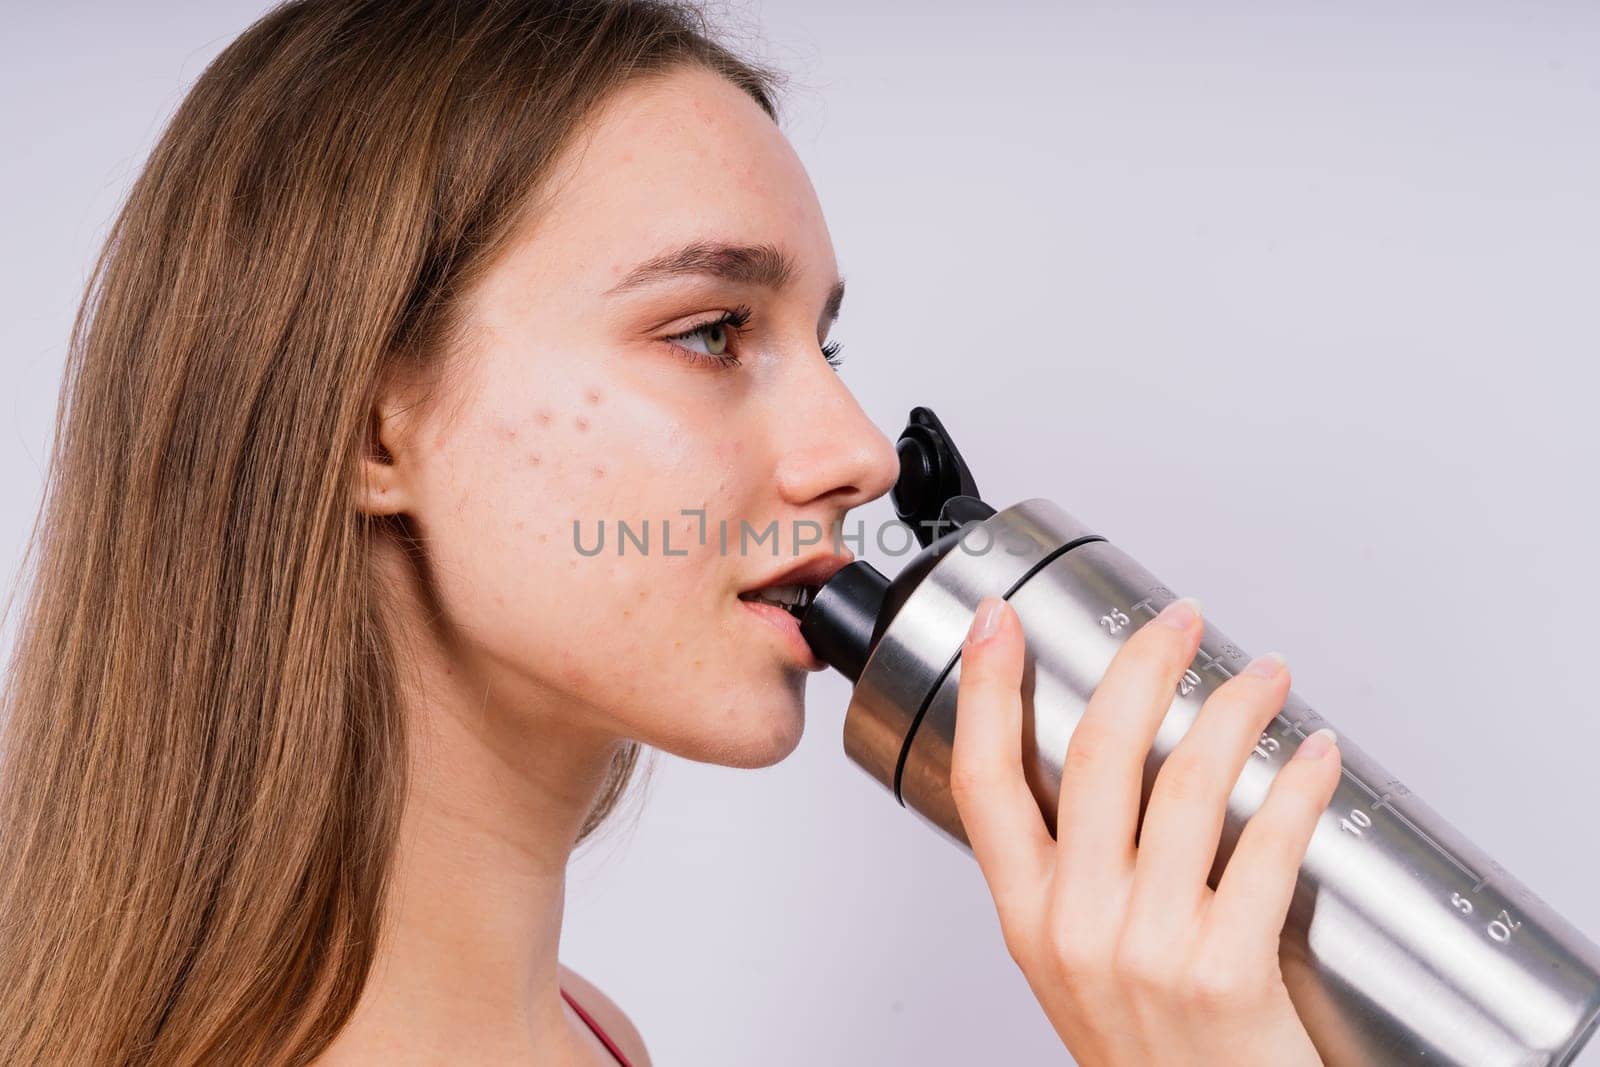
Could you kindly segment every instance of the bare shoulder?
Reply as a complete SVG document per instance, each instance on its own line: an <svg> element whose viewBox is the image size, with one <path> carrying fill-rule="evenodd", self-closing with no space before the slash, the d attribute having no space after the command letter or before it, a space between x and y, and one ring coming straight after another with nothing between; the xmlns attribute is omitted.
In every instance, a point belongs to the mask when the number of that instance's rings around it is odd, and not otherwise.
<svg viewBox="0 0 1600 1067"><path fill-rule="evenodd" d="M567 966L558 962L558 971L561 983L605 1031L620 1048L634 1067L651 1067L651 1061L641 1036L623 1011L597 987Z"/></svg>

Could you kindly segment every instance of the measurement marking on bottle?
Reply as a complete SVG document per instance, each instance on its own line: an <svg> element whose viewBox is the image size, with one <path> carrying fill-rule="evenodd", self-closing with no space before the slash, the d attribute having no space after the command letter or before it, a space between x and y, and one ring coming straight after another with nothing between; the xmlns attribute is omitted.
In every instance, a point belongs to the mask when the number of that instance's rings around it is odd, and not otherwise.
<svg viewBox="0 0 1600 1067"><path fill-rule="evenodd" d="M1147 597L1135 603L1130 606L1129 611L1144 611L1148 613L1151 618L1160 613L1151 606L1152 597Z"/></svg>
<svg viewBox="0 0 1600 1067"><path fill-rule="evenodd" d="M1223 682L1233 677L1234 673L1227 667L1219 657L1214 657L1201 647L1198 651L1198 657L1203 658L1205 661L1201 668L1202 671L1213 670L1220 675Z"/></svg>
<svg viewBox="0 0 1600 1067"><path fill-rule="evenodd" d="M1522 921L1513 917L1507 909L1501 909L1496 917L1483 927L1484 931L1490 939L1500 944L1506 944L1511 940L1512 936L1522 925ZM1474 912L1474 903L1458 892L1452 892L1450 904L1464 916L1471 916Z"/></svg>
<svg viewBox="0 0 1600 1067"><path fill-rule="evenodd" d="M1411 795L1411 790L1396 778L1390 777L1384 782L1381 794L1345 766L1340 773L1370 798L1367 810L1386 812L1474 883L1470 892L1477 894L1487 883L1489 876L1481 876L1394 806L1390 801ZM1201 685L1200 672L1214 670L1224 682L1235 675L1223 659L1241 663L1245 658L1243 651L1230 642L1222 646L1222 656L1214 656L1203 647L1198 648L1195 662L1200 666L1186 670L1177 687L1180 696L1186 697ZM1129 606L1126 612L1114 607L1098 620L1113 636L1130 627L1133 613L1145 613L1147 621L1160 613L1151 602L1158 596L1171 601L1176 596L1166 586L1158 585L1151 588L1148 596ZM1306 706L1298 716L1291 716L1286 710L1274 718L1285 727L1284 740L1290 735L1302 742L1309 734L1307 727L1327 721L1313 708ZM1340 820L1343 829L1359 837L1375 823L1370 815L1357 806ZM1490 937L1504 944L1521 924L1504 911L1487 929ZM1264 732L1253 754L1270 760L1279 752L1281 742ZM1523 887L1518 894L1525 902L1533 895ZM1470 915L1471 905L1456 894L1458 904L1465 904ZM1499 864L1490 862L1497 872L1504 873Z"/></svg>
<svg viewBox="0 0 1600 1067"><path fill-rule="evenodd" d="M1186 697L1198 687L1201 681L1200 673L1210 670L1218 674L1222 683L1235 675L1225 664L1222 657L1214 656L1202 646L1197 649L1195 660L1199 667L1187 669L1178 687L1179 695ZM1130 605L1126 612L1114 607L1098 620L1113 635L1119 633L1131 623L1131 613L1142 613L1148 616L1147 622L1160 613L1153 605L1154 596L1150 596ZM1223 649L1223 655L1236 658L1243 655L1237 647L1228 642ZM1173 593L1164 587L1157 587L1156 593L1171 598Z"/></svg>
<svg viewBox="0 0 1600 1067"><path fill-rule="evenodd" d="M1130 616L1118 609L1113 608L1099 619L1099 623L1107 628L1108 634L1115 635L1121 632L1131 621Z"/></svg>
<svg viewBox="0 0 1600 1067"><path fill-rule="evenodd" d="M1373 799L1369 807L1373 812L1381 809L1387 811L1388 815L1401 823L1465 876L1477 883L1472 889L1476 893L1486 881L1451 852L1436 841L1413 821L1389 802L1396 795L1392 792L1378 793L1347 769L1341 768L1341 774ZM1370 826L1370 816L1366 824Z"/></svg>

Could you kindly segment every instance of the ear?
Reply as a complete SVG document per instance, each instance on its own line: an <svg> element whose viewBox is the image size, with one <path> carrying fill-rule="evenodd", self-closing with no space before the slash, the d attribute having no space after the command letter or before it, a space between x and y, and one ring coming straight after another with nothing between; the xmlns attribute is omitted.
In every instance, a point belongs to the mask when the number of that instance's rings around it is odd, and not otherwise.
<svg viewBox="0 0 1600 1067"><path fill-rule="evenodd" d="M358 510L370 516L390 515L412 510L416 503L415 494L416 442L421 423L419 398L397 387L387 386L381 390L369 414L366 435L359 469L356 496Z"/></svg>

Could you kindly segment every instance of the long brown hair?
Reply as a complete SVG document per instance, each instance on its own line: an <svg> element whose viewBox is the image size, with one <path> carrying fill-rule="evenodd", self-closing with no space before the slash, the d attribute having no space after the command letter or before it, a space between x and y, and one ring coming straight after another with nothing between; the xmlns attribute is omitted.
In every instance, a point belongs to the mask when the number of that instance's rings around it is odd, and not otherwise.
<svg viewBox="0 0 1600 1067"><path fill-rule="evenodd" d="M404 733L395 693L397 665L368 557L378 527L355 507L356 482L378 384L393 371L437 376L453 335L455 307L528 211L551 162L602 98L626 81L696 64L729 78L773 116L777 76L714 41L699 10L678 3L580 0L294 0L272 10L215 58L178 108L114 223L72 333L43 508L28 553L32 569L0 707L6 726L0 787L0 1063L306 1063L324 1049L352 1012L371 964L404 789ZM611 810L633 771L638 745L622 746L580 840Z"/></svg>

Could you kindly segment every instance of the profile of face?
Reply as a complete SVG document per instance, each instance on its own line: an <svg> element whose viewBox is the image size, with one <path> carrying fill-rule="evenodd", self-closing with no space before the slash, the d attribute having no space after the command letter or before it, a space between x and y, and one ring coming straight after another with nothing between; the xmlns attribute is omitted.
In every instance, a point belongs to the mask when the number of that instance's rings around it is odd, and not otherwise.
<svg viewBox="0 0 1600 1067"><path fill-rule="evenodd" d="M807 671L820 669L785 612L741 597L805 563L837 566L849 557L831 534L850 509L887 492L899 470L894 446L862 413L824 352L837 306L838 267L816 195L792 146L754 100L714 72L688 68L632 82L610 96L558 163L525 228L466 299L459 364L445 401L410 407L399 392L380 409L384 464L371 464L371 510L404 512L423 545L431 600L427 623L448 654L449 672L483 695L481 727L506 744L535 741L544 716L560 716L567 728L629 738L691 759L745 767L769 765L794 750L803 729L802 697Z"/></svg>

